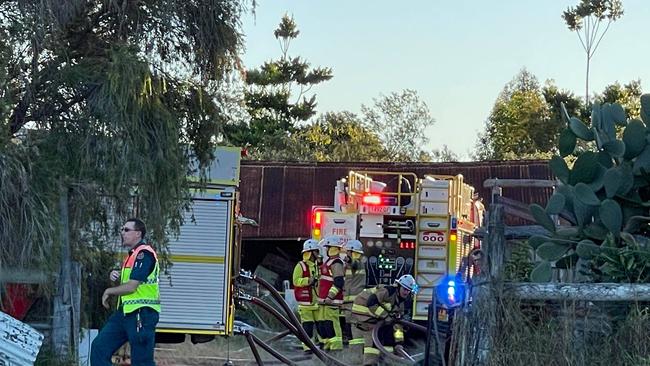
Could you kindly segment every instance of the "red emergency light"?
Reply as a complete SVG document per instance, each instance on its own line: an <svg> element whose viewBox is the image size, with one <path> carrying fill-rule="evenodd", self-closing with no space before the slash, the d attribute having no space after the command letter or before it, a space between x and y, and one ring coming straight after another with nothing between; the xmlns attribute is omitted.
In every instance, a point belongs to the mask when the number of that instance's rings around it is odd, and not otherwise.
<svg viewBox="0 0 650 366"><path fill-rule="evenodd" d="M321 236L322 220L322 211L313 211L312 216L312 238L319 240Z"/></svg>
<svg viewBox="0 0 650 366"><path fill-rule="evenodd" d="M415 242L413 241L400 241L399 246L400 249L415 249Z"/></svg>
<svg viewBox="0 0 650 366"><path fill-rule="evenodd" d="M381 205L382 203L382 199L380 195L364 195L362 199L363 204L370 205Z"/></svg>

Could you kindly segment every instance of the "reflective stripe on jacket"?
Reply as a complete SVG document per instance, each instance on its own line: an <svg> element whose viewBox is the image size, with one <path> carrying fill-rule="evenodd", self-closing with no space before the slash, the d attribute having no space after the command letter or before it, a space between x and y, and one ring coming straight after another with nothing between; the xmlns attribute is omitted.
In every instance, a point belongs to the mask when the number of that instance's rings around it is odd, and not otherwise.
<svg viewBox="0 0 650 366"><path fill-rule="evenodd" d="M378 285L377 287L366 289L359 294L355 299L352 308L353 320L358 323L369 322L376 322L387 317L389 312L404 314L405 310L405 301L399 299L398 294L399 289L395 286ZM368 301L373 294L377 297L378 303L368 306Z"/></svg>
<svg viewBox="0 0 650 366"><path fill-rule="evenodd" d="M319 300L323 300L329 297L332 301L333 304L343 304L343 289L340 289L334 286L334 277L344 276L343 263L339 257L332 257L320 266L320 275L318 289L318 296ZM335 273L340 271L342 273Z"/></svg>
<svg viewBox="0 0 650 366"><path fill-rule="evenodd" d="M364 268L359 268L355 271L353 271L353 263L347 263L345 273L344 298L344 303L352 304L356 296L364 290L366 286L366 273ZM360 267L364 265L360 261L356 261L356 265Z"/></svg>
<svg viewBox="0 0 650 366"><path fill-rule="evenodd" d="M156 252L150 245L138 245L133 251L125 260L122 266L120 284L126 283L130 280L130 276L133 266L138 255L142 251L148 251L153 255L156 262L154 268L145 281L140 283L134 292L130 294L120 296L120 302L123 308L124 315L143 307L149 307L158 312L161 312L160 299L160 294L158 278L159 270L159 266Z"/></svg>
<svg viewBox="0 0 650 366"><path fill-rule="evenodd" d="M300 305L306 306L315 305L316 301L315 300L314 286L310 284L311 280L316 277L316 264L312 262L299 261L294 268L292 281L294 288L294 293L297 303Z"/></svg>

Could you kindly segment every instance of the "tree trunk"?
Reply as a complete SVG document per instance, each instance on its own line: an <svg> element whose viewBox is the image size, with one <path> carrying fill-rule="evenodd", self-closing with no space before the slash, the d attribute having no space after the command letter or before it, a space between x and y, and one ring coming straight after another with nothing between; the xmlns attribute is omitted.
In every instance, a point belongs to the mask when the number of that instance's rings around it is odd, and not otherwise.
<svg viewBox="0 0 650 366"><path fill-rule="evenodd" d="M586 80L585 85L586 83L585 98L585 107L589 107L590 103L589 102L589 83L590 63L590 57L588 53L587 55L586 75Z"/></svg>

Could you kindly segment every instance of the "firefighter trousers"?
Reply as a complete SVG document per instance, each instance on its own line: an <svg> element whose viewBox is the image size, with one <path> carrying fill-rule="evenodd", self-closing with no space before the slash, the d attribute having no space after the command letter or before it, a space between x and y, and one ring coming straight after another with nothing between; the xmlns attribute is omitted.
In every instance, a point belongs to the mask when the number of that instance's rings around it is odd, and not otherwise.
<svg viewBox="0 0 650 366"><path fill-rule="evenodd" d="M361 353L361 345L363 346L363 361L362 365L374 365L378 364L380 357L380 353L379 349L375 348L372 337L372 333L375 325L368 323L357 323L352 325L352 331L353 339L362 339L363 343L354 345L354 352L357 354Z"/></svg>
<svg viewBox="0 0 650 366"><path fill-rule="evenodd" d="M352 329L355 325L353 321L351 309L352 305L351 303L344 303L341 312L341 324L344 343L345 345L346 343L351 347L355 347L359 348L363 347L364 341L362 337L356 338L353 333Z"/></svg>
<svg viewBox="0 0 650 366"><path fill-rule="evenodd" d="M324 305L319 305L320 320L317 323L318 332L324 345L324 349L334 351L343 349L342 336L339 317L340 317L340 310L338 306Z"/></svg>
<svg viewBox="0 0 650 366"><path fill-rule="evenodd" d="M300 319L302 326L309 337L317 344L319 343L318 335L316 329L316 324L320 319L319 306L316 304L312 305L299 305L298 308ZM302 347L305 351L310 349L302 342Z"/></svg>

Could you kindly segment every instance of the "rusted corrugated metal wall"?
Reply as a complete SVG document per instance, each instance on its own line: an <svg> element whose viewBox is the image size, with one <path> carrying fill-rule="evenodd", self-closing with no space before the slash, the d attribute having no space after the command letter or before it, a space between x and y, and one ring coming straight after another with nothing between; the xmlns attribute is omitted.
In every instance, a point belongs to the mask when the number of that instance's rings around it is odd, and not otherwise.
<svg viewBox="0 0 650 366"><path fill-rule="evenodd" d="M244 239L290 239L305 238L309 236L311 207L315 205L332 206L334 197L334 188L336 180L346 176L349 170L365 170L411 172L421 177L426 174L449 175L462 174L466 183L474 186L487 205L490 199L490 189L483 188L483 182L489 178L510 179L555 179L548 166L547 161L534 160L518 161L447 163L366 163L354 162L332 163L300 163L243 161L241 169L241 211L244 216L255 219L259 223L259 227L245 227ZM550 189L530 188L504 188L502 196L526 203L540 203L544 205L551 193Z"/></svg>

